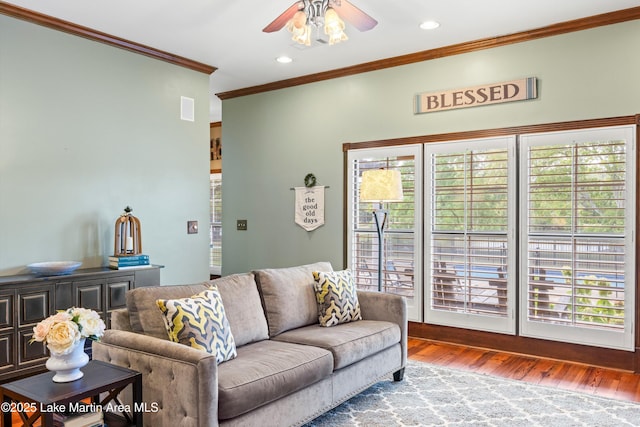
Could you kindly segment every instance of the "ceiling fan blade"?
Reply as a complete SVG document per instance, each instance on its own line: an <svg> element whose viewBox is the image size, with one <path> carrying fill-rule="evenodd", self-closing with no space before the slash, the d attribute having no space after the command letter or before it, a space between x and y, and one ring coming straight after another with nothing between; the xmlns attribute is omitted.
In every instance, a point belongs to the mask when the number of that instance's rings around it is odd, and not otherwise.
<svg viewBox="0 0 640 427"><path fill-rule="evenodd" d="M346 0L340 0L339 5L334 5L333 7L339 15L339 16L353 25L360 31L367 31L375 27L378 22L373 18Z"/></svg>
<svg viewBox="0 0 640 427"><path fill-rule="evenodd" d="M268 33L274 32L278 31L283 28L292 17L295 13L303 8L303 4L301 1L297 1L284 12L280 15L272 22L265 27L262 31Z"/></svg>

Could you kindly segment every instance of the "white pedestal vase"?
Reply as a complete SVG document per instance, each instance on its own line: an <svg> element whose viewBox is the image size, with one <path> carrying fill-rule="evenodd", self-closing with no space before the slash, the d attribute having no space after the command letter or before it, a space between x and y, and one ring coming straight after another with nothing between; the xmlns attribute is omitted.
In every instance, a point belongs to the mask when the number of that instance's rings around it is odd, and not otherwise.
<svg viewBox="0 0 640 427"><path fill-rule="evenodd" d="M76 344L71 352L63 355L54 353L52 352L46 363L46 368L49 370L57 373L53 376L53 381L61 383L66 382L70 382L82 378L84 374L80 369L88 363L89 357L84 351L85 339L80 339Z"/></svg>

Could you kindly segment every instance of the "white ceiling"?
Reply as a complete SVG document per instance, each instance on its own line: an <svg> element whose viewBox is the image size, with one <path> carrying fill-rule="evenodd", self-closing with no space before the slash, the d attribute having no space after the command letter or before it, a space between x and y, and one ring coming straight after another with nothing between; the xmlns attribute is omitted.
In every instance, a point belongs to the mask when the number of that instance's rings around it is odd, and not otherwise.
<svg viewBox="0 0 640 427"><path fill-rule="evenodd" d="M347 22L348 41L333 46L318 44L302 50L293 43L286 29L273 33L263 33L262 29L292 4L295 0L93 0L9 0L10 3L216 67L216 71L210 77L210 121L221 121L221 102L214 94L291 78L474 40L520 32L593 15L640 6L640 0L440 0L349 0L380 23L369 32L359 32ZM422 31L418 26L424 20L437 20L441 25L437 30ZM294 63L278 64L274 58L284 54L294 58Z"/></svg>

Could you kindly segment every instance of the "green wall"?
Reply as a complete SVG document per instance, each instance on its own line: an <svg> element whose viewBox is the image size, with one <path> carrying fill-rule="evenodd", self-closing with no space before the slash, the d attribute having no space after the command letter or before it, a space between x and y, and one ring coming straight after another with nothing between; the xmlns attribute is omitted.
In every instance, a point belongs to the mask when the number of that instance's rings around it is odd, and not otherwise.
<svg viewBox="0 0 640 427"><path fill-rule="evenodd" d="M640 112L640 55L636 54L640 40L640 21L633 21L594 29L347 77L223 101L223 274L246 271L253 268L286 266L322 260L331 261L335 269L343 267L343 143L564 121L632 115ZM413 98L415 94L518 79L537 76L539 96L534 100L418 115L413 114ZM293 194L290 187L303 185L303 178L310 171L316 175L319 184L331 186L326 192L325 226L307 233L294 223ZM235 231L236 219L248 219L248 231ZM331 46L319 47L318 55L329 55Z"/></svg>
<svg viewBox="0 0 640 427"><path fill-rule="evenodd" d="M60 260L80 260L85 268L106 265L107 257L113 253L114 224L126 205L130 205L141 222L143 250L154 263L166 266L161 273L163 283L184 283L208 279L209 163L208 75L99 43L0 15L0 275L23 273L27 263ZM180 120L180 96L195 98L195 122ZM187 235L187 220L199 220L200 234Z"/></svg>

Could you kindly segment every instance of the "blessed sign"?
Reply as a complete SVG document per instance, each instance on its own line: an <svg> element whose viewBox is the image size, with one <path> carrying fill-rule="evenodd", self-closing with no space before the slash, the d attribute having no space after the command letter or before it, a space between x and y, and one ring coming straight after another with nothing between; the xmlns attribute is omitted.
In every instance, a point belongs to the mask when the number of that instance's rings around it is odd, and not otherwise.
<svg viewBox="0 0 640 427"><path fill-rule="evenodd" d="M416 95L414 111L417 114L454 109L532 99L537 98L537 79L533 77L517 80L439 92L423 93Z"/></svg>

